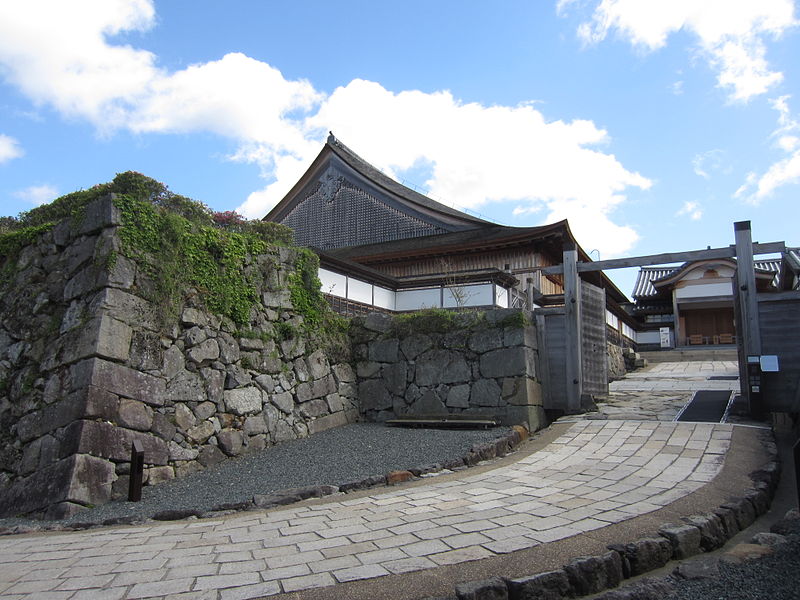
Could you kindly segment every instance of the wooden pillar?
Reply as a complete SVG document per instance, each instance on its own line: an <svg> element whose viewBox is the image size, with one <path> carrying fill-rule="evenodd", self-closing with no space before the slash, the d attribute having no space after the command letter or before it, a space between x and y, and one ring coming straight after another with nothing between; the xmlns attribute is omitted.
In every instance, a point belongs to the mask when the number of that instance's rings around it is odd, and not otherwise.
<svg viewBox="0 0 800 600"><path fill-rule="evenodd" d="M760 418L762 414L760 370L758 362L761 352L761 343L757 295L756 289L750 221L734 222L737 268L734 281L737 286L734 297L738 299L738 323L741 329L737 334L739 339L740 377L741 390L747 399L752 417Z"/></svg>
<svg viewBox="0 0 800 600"><path fill-rule="evenodd" d="M739 306L741 317L741 324L743 331L737 333L741 336L744 351L746 356L761 356L761 341L753 256L753 246L751 236L751 226L750 221L734 222L736 248L737 270L737 282L739 287L735 294L739 300Z"/></svg>
<svg viewBox="0 0 800 600"><path fill-rule="evenodd" d="M563 255L563 270L565 313L566 354L565 377L567 408L567 413L578 413L581 409L582 379L581 307L580 281L577 270L577 249L575 243L566 243Z"/></svg>

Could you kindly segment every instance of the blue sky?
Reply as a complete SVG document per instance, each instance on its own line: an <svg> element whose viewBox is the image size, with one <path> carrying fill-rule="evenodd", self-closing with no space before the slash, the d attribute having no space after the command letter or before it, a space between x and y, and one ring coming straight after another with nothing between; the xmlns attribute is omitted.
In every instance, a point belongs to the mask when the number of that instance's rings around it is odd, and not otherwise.
<svg viewBox="0 0 800 600"><path fill-rule="evenodd" d="M3 1L0 8L0 214L13 215L66 193L112 179L117 171L138 170L217 210L238 210L250 218L261 217L283 196L319 151L329 130L368 161L439 200L509 225L534 226L567 217L582 247L603 259L732 244L734 221L751 219L754 239L800 245L796 227L800 192L800 44L797 8L791 0L602 0L349 2L150 0ZM609 272L624 292L631 293L633 272Z"/></svg>

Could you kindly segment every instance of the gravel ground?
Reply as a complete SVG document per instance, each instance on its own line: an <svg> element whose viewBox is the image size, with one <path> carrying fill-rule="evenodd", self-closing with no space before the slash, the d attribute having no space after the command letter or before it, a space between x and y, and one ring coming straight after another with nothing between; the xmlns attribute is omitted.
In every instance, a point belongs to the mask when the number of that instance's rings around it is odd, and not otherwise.
<svg viewBox="0 0 800 600"><path fill-rule="evenodd" d="M208 511L221 504L249 501L255 495L286 489L314 485L339 485L392 471L434 464L464 456L474 444L487 442L508 434L510 429L468 430L416 429L389 427L379 424L358 423L329 430L303 439L290 441L253 454L229 460L215 467L152 487L144 487L141 502L115 501L82 512L61 523L99 523L112 518L132 517L144 519L166 510L193 509ZM0 519L0 528L42 523L25 519Z"/></svg>
<svg viewBox="0 0 800 600"><path fill-rule="evenodd" d="M800 600L800 536L789 536L788 541L775 547L774 553L766 557L742 564L731 564L721 561L719 566L720 576L712 579L691 581L685 580L677 582L673 593L663 599L666 600Z"/></svg>

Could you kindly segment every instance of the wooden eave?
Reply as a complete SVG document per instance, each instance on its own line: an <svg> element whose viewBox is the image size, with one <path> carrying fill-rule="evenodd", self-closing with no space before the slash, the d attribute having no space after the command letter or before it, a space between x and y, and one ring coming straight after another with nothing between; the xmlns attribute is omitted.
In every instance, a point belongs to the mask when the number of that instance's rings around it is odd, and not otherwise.
<svg viewBox="0 0 800 600"><path fill-rule="evenodd" d="M386 274L359 263L334 257L322 250L312 249L319 255L321 266L344 274L365 280L394 290L428 286L429 285L446 285L448 279L456 279L458 284L464 284L489 281L507 287L512 287L519 283L518 279L512 274L495 268L434 274L422 276L404 277L398 278Z"/></svg>

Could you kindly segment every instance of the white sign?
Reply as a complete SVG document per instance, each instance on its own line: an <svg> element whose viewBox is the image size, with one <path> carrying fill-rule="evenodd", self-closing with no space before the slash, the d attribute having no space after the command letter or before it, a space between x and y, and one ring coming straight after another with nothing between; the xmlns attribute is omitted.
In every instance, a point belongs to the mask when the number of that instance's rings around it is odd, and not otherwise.
<svg viewBox="0 0 800 600"><path fill-rule="evenodd" d="M779 368L778 355L762 355L760 358L760 367L762 372L778 372Z"/></svg>
<svg viewBox="0 0 800 600"><path fill-rule="evenodd" d="M659 329L660 339L660 348L668 348L672 347L671 340L671 331L669 327L662 327Z"/></svg>

